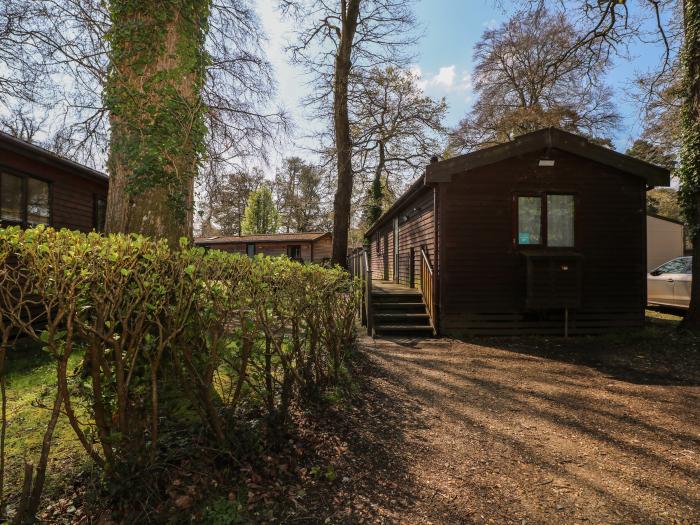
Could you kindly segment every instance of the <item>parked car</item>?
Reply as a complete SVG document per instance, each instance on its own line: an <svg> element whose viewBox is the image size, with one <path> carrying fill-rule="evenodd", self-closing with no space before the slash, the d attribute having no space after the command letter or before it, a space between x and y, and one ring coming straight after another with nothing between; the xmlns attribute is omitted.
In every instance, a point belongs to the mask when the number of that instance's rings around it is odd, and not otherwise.
<svg viewBox="0 0 700 525"><path fill-rule="evenodd" d="M649 304L688 308L690 302L690 298L692 278L692 257L689 256L685 257L679 257L667 262L650 272L647 277L647 295Z"/></svg>

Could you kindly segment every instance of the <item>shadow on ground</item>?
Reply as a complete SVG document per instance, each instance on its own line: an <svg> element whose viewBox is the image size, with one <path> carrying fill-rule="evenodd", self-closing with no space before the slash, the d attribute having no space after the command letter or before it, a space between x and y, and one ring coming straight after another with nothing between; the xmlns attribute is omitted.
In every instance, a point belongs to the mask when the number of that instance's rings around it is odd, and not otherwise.
<svg viewBox="0 0 700 525"><path fill-rule="evenodd" d="M332 486L327 498L333 523L593 523L700 523L700 395L696 341L666 332L579 339L440 340L363 340L362 391L347 420L347 447L337 475L349 478Z"/></svg>

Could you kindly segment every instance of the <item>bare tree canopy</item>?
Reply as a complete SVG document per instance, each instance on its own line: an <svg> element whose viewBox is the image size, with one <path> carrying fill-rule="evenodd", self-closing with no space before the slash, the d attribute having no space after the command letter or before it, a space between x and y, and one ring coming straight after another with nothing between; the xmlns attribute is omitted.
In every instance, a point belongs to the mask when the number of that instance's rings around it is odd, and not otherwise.
<svg viewBox="0 0 700 525"><path fill-rule="evenodd" d="M103 91L107 76L109 43L105 38L110 29L110 3L102 0L3 0L0 4L0 99L9 104L10 100L30 101L51 112L52 120L43 131L61 137L65 155L99 169L105 163L109 124L103 101ZM205 117L208 130L207 153L210 164L239 162L241 158L264 156L267 147L288 125L285 114L272 104L276 89L272 69L263 52L264 34L250 0L216 0L211 6L205 47L209 57L202 97L208 109Z"/></svg>
<svg viewBox="0 0 700 525"><path fill-rule="evenodd" d="M598 57L593 57L583 48L570 52L581 37L564 13L551 13L543 6L535 10L518 12L499 27L485 31L475 49L474 82L477 100L469 114L461 121L451 137L451 145L456 149L466 151L512 140L516 136L545 127L552 126L598 138L604 138L619 125L620 119L612 102L612 93L602 80L609 62Z"/></svg>
<svg viewBox="0 0 700 525"><path fill-rule="evenodd" d="M299 29L289 51L293 62L303 65L310 77L313 92L305 101L317 117L324 118L332 128L334 156L337 172L337 183L334 204L334 217L332 262L345 267L351 216L351 202L354 182L353 147L349 113L349 102L358 86L352 81L362 77L361 72L380 66L403 65L409 61L408 47L416 42L415 23L411 2L403 0L279 0L282 10L293 17Z"/></svg>
<svg viewBox="0 0 700 525"><path fill-rule="evenodd" d="M447 102L443 99L436 101L423 94L417 74L407 70L390 67L385 69L375 68L366 73L358 84L357 97L351 101L351 115L354 153L353 158L355 169L366 210L366 221L370 224L376 220L386 204L391 203L409 181L422 172L432 156L437 155L444 149L443 139L447 131L443 123L447 110ZM370 195L365 196L365 189L371 180Z"/></svg>

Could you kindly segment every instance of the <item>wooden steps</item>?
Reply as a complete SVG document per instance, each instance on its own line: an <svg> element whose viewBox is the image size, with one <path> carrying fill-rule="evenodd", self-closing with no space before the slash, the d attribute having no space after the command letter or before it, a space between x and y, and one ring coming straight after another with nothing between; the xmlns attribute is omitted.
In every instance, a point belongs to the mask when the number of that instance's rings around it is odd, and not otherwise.
<svg viewBox="0 0 700 525"><path fill-rule="evenodd" d="M408 288L399 289L396 287L392 289L381 289L372 293L373 317L374 334L379 335L392 335L430 337L435 334L420 291Z"/></svg>

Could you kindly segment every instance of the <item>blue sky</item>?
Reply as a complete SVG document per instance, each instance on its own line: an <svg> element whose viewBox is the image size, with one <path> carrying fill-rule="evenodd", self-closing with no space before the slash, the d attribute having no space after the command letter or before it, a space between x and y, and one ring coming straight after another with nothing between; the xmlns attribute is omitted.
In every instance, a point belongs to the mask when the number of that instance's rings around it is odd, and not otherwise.
<svg viewBox="0 0 700 525"><path fill-rule="evenodd" d="M492 0L421 0L416 5L417 20L424 26L424 36L418 45L415 69L421 73L426 93L437 98L445 96L450 108L446 124L453 127L469 109L474 97L471 80L473 47L485 29L496 25L506 19L509 13L497 8ZM299 70L289 65L284 50L284 44L290 36L291 27L281 19L275 8L276 0L257 0L259 13L265 30L269 38L268 55L276 70L279 86L279 99L292 115L298 128L296 135L300 136L313 125L299 106L299 100L306 92L305 79ZM617 58L608 79L615 92L615 100L623 119L622 127L613 138L617 150L624 151L641 132L640 109L629 96L629 89L636 73L649 70L658 64L661 50L657 45L636 43L629 47L628 58ZM290 153L297 148L290 144L285 153Z"/></svg>

